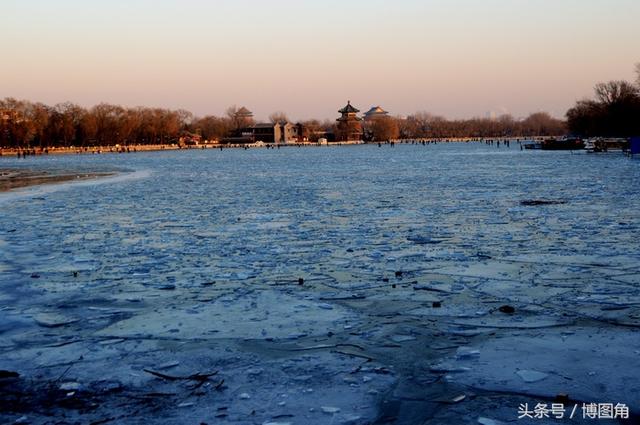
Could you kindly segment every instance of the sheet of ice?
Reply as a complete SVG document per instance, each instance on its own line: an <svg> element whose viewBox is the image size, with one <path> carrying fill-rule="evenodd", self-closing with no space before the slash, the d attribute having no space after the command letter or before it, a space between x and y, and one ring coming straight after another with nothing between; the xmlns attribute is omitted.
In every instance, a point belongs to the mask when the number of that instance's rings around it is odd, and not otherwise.
<svg viewBox="0 0 640 425"><path fill-rule="evenodd" d="M519 376L527 383L537 382L543 380L549 375L546 373L530 370L520 370L515 373Z"/></svg>
<svg viewBox="0 0 640 425"><path fill-rule="evenodd" d="M619 327L573 327L570 331L555 328L533 335L507 336L487 340L476 347L479 352L477 357L455 357L448 362L448 369L459 370L466 368L463 373L449 374L449 380L483 390L508 391L553 399L559 394L568 394L571 399L587 403L600 402L626 403L632 410L638 411L637 397L640 392L640 385L635 368L640 345L640 332Z"/></svg>
<svg viewBox="0 0 640 425"><path fill-rule="evenodd" d="M325 309L324 303L308 303L304 305L299 304L300 300L289 295L274 292L258 291L254 293L233 294L228 298L220 298L216 301L196 304L189 307L173 308L169 305L164 308L141 313L129 319L123 320L101 330L97 334L103 336L131 337L136 336L170 336L188 339L238 338L244 339L289 338L299 335L325 335L340 328L343 322L356 319L354 315L340 308Z"/></svg>
<svg viewBox="0 0 640 425"><path fill-rule="evenodd" d="M234 422L369 423L392 416L400 423L455 423L460 416L474 421L513 423L515 411L497 412L482 392L471 398L469 387L497 392L506 407L538 396L553 397L560 392L585 401L637 402L640 303L639 188L640 164L623 156L571 155L501 150L473 143L383 148L375 146L266 150L205 150L77 157L0 158L3 166L120 169L138 170L127 177L34 189L28 193L0 195L0 369L20 371L26 382L44 388L67 371L63 382L78 382L82 388L119 388L136 397L149 392L170 394L150 417L164 423ZM147 373L144 368L179 377L217 369L225 384L215 391L219 381L203 384L204 396L187 396L186 382L166 382ZM114 406L109 398L91 417L74 417L80 423L103 420ZM523 207L525 199L558 199L565 204ZM434 404L433 399L446 400L468 394L456 403ZM0 421L13 422L21 415L0 415ZM322 412L322 406L341 410L330 414ZM503 304L513 307L512 314L500 311Z"/></svg>

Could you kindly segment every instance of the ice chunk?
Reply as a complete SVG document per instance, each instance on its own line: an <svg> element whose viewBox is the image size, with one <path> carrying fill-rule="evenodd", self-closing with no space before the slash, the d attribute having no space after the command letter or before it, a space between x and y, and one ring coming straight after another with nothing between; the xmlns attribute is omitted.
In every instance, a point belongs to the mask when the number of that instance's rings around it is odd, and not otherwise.
<svg viewBox="0 0 640 425"><path fill-rule="evenodd" d="M349 414L339 419L341 424L347 425L358 424L356 423L361 423L362 417L358 415L354 414Z"/></svg>
<svg viewBox="0 0 640 425"><path fill-rule="evenodd" d="M518 375L526 382L529 383L537 382L542 380L546 378L548 375L547 373L540 372L533 370L520 370L515 373Z"/></svg>
<svg viewBox="0 0 640 425"><path fill-rule="evenodd" d="M478 423L482 425L500 425L504 424L504 422L488 418L484 417L479 417L478 419Z"/></svg>
<svg viewBox="0 0 640 425"><path fill-rule="evenodd" d="M479 350L473 349L470 347L463 346L458 348L456 352L456 357L459 359L471 358L472 357L479 356L480 352Z"/></svg>
<svg viewBox="0 0 640 425"><path fill-rule="evenodd" d="M157 369L162 370L164 370L172 368L177 366L181 363L178 361L169 361L158 366Z"/></svg>
<svg viewBox="0 0 640 425"><path fill-rule="evenodd" d="M399 343L409 341L416 340L416 337L408 335L392 335L390 339L394 342Z"/></svg>
<svg viewBox="0 0 640 425"><path fill-rule="evenodd" d="M61 384L60 384L59 388L64 391L75 391L80 390L81 386L81 384L77 382L65 382Z"/></svg>
<svg viewBox="0 0 640 425"><path fill-rule="evenodd" d="M460 373L470 371L471 369L467 367L459 366L454 365L445 363L438 364L430 366L430 371L438 373Z"/></svg>
<svg viewBox="0 0 640 425"><path fill-rule="evenodd" d="M112 345L120 343L125 341L125 339L120 338L116 338L114 339L109 339L100 341L97 343L104 346L108 345Z"/></svg>
<svg viewBox="0 0 640 425"><path fill-rule="evenodd" d="M34 316L35 322L42 327L46 327L51 328L64 326L75 323L79 321L79 319L70 318L61 314L55 313L41 313Z"/></svg>

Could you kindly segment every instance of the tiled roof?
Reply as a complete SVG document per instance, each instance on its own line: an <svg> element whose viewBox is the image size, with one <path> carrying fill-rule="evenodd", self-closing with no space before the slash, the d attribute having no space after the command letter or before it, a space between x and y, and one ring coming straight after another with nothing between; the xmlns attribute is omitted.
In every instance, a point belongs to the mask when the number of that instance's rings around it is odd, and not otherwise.
<svg viewBox="0 0 640 425"><path fill-rule="evenodd" d="M360 111L354 107L350 104L350 101L348 101L347 105L343 108L338 111L340 113L356 113Z"/></svg>
<svg viewBox="0 0 640 425"><path fill-rule="evenodd" d="M253 114L253 113L243 106L236 112L236 115L243 116L252 116Z"/></svg>
<svg viewBox="0 0 640 425"><path fill-rule="evenodd" d="M388 112L383 109L379 106L375 106L365 113L365 115L375 115L388 114Z"/></svg>

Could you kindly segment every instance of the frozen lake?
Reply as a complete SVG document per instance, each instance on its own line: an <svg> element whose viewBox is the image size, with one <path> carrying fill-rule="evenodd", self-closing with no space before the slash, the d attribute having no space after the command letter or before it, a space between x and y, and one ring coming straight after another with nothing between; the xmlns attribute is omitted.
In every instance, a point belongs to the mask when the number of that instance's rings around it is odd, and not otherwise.
<svg viewBox="0 0 640 425"><path fill-rule="evenodd" d="M394 423L494 423L517 421L519 404L550 403L561 393L568 407L585 403L623 403L640 413L640 161L619 155L594 155L520 150L516 142L510 148L473 144L325 147L315 148L200 150L101 155L0 158L0 168L64 169L96 171L122 170L122 174L102 180L37 187L0 195L0 368L21 373L17 384L25 394L53 387L63 390L50 394L51 401L0 407L0 419L13 421L25 414L35 424L59 417L84 423L111 418L114 423L137 423L148 417L159 423L254 423L259 424ZM218 371L207 381L160 378L144 369L178 377ZM540 205L526 205L527 200L555 201ZM533 419L529 423L558 423L552 419Z"/></svg>

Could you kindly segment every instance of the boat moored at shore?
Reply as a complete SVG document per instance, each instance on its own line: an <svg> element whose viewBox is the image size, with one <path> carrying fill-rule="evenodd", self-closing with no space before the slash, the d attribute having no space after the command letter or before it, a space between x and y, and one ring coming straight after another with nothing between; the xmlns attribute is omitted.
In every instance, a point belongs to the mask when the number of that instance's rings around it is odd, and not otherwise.
<svg viewBox="0 0 640 425"><path fill-rule="evenodd" d="M581 138L565 137L563 138L559 138L545 139L541 144L540 149L545 150L580 150L584 149L585 145L584 141Z"/></svg>
<svg viewBox="0 0 640 425"><path fill-rule="evenodd" d="M630 147L630 143L629 139L623 138L591 138L593 139L588 139L585 143L584 149L591 153L616 152L624 152L628 151Z"/></svg>

